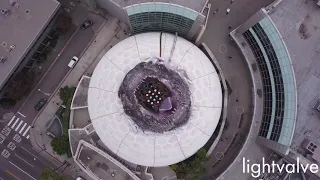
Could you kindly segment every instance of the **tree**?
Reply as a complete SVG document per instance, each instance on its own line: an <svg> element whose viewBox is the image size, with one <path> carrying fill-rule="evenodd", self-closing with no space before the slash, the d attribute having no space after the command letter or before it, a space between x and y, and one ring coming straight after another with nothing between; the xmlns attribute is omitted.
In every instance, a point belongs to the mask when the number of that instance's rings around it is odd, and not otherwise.
<svg viewBox="0 0 320 180"><path fill-rule="evenodd" d="M71 100L75 91L75 87L70 87L66 86L62 88L60 88L59 94L60 98L63 102L64 105L66 105L70 98Z"/></svg>
<svg viewBox="0 0 320 180"><path fill-rule="evenodd" d="M41 180L48 180L52 179L52 174L53 170L49 168L44 168L42 171L40 177L41 175Z"/></svg>
<svg viewBox="0 0 320 180"><path fill-rule="evenodd" d="M69 149L70 149L69 140L67 135L63 135L63 136L53 138L51 142L51 144L53 151L57 153L58 155L62 155L68 153Z"/></svg>
<svg viewBox="0 0 320 180"><path fill-rule="evenodd" d="M199 176L200 176L205 173L205 170L204 163L210 159L210 158L206 156L206 151L204 148L200 148L197 153L183 162L176 164L171 165L171 167L176 173L178 178L188 180L195 180L199 178Z"/></svg>
<svg viewBox="0 0 320 180"><path fill-rule="evenodd" d="M70 16L68 14L64 13L63 14L59 14L57 18L57 20L56 29L59 34L62 35L68 32L69 29L71 24L72 24L72 20Z"/></svg>
<svg viewBox="0 0 320 180"><path fill-rule="evenodd" d="M47 54L43 53L42 52L39 56L39 57L36 62L38 63L36 64L39 64L44 63L47 59Z"/></svg>
<svg viewBox="0 0 320 180"><path fill-rule="evenodd" d="M44 168L42 171L40 176L41 180L67 180L67 178L64 174L60 174L54 171L53 169L49 168Z"/></svg>
<svg viewBox="0 0 320 180"><path fill-rule="evenodd" d="M53 39L50 40L50 44L48 45L52 48L55 48L57 44L58 40L58 37L56 36L54 36Z"/></svg>
<svg viewBox="0 0 320 180"><path fill-rule="evenodd" d="M16 103L16 100L9 98L4 98L0 99L0 107L4 109L12 109Z"/></svg>
<svg viewBox="0 0 320 180"><path fill-rule="evenodd" d="M6 97L9 98L13 99L17 101L19 100L29 92L31 88L33 83L34 73L30 71L31 72L25 72L21 71L17 73L9 83L8 88L6 93Z"/></svg>

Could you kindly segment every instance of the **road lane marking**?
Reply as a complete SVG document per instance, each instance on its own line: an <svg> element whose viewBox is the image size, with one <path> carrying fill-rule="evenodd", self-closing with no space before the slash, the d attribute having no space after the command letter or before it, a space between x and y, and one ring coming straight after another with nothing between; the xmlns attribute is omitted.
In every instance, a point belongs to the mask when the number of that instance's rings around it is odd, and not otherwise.
<svg viewBox="0 0 320 180"><path fill-rule="evenodd" d="M6 126L2 129L1 133L6 136L8 136L10 134L11 130L12 129L7 126Z"/></svg>
<svg viewBox="0 0 320 180"><path fill-rule="evenodd" d="M28 139L29 139L30 136L29 135L25 138Z"/></svg>
<svg viewBox="0 0 320 180"><path fill-rule="evenodd" d="M17 157L32 167L35 167L29 163L25 160L16 154L14 155Z"/></svg>
<svg viewBox="0 0 320 180"><path fill-rule="evenodd" d="M22 127L19 132L19 134L21 134L27 124L26 122Z"/></svg>
<svg viewBox="0 0 320 180"><path fill-rule="evenodd" d="M17 143L21 142L21 137L17 134L15 134L13 138L13 140L17 142Z"/></svg>
<svg viewBox="0 0 320 180"><path fill-rule="evenodd" d="M10 156L10 152L8 150L4 149L1 154L3 156L6 158L8 158Z"/></svg>
<svg viewBox="0 0 320 180"><path fill-rule="evenodd" d="M36 158L38 158L34 155L29 151L23 147L22 146L20 147L34 157Z"/></svg>
<svg viewBox="0 0 320 180"><path fill-rule="evenodd" d="M23 122L22 119L21 121L16 128L15 131L17 131Z"/></svg>
<svg viewBox="0 0 320 180"><path fill-rule="evenodd" d="M16 167L18 169L22 172L24 173L34 180L36 180L36 179L24 171L16 165L10 161L9 162L9 163Z"/></svg>
<svg viewBox="0 0 320 180"><path fill-rule="evenodd" d="M30 124L23 134L23 136L25 136L30 128L31 128Z"/></svg>
<svg viewBox="0 0 320 180"><path fill-rule="evenodd" d="M46 164L48 163L46 162L44 162L44 161L40 159L36 156L26 149L24 147L20 146L21 148L27 152L32 156L34 157L34 160L39 160L41 163ZM52 167L53 166L45 165L53 169L56 169Z"/></svg>
<svg viewBox="0 0 320 180"><path fill-rule="evenodd" d="M10 126L11 122L12 123L16 116L13 116L7 125L8 126Z"/></svg>
<svg viewBox="0 0 320 180"><path fill-rule="evenodd" d="M5 170L8 174L15 178L15 179L20 180L19 178L9 171L7 170Z"/></svg>
<svg viewBox="0 0 320 180"><path fill-rule="evenodd" d="M6 136L2 134L0 134L0 144L2 144L6 138Z"/></svg>
<svg viewBox="0 0 320 180"><path fill-rule="evenodd" d="M7 146L10 150L14 151L16 147L16 145L12 142L10 142Z"/></svg>
<svg viewBox="0 0 320 180"><path fill-rule="evenodd" d="M17 118L15 122L11 127L11 129L13 129L19 120L19 118Z"/></svg>
<svg viewBox="0 0 320 180"><path fill-rule="evenodd" d="M19 112L17 112L18 114L25 118L26 116Z"/></svg>

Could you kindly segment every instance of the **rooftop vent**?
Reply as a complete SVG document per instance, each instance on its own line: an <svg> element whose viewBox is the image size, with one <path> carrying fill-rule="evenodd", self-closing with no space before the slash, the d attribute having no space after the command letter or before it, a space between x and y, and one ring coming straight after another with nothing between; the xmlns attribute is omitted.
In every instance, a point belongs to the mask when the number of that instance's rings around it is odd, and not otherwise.
<svg viewBox="0 0 320 180"><path fill-rule="evenodd" d="M15 45L11 45L7 51L10 52L16 47Z"/></svg>
<svg viewBox="0 0 320 180"><path fill-rule="evenodd" d="M314 153L314 152L317 147L317 145L312 142L310 142L307 147L307 151L308 150L313 153Z"/></svg>
<svg viewBox="0 0 320 180"><path fill-rule="evenodd" d="M1 44L4 48L5 46L6 48L7 44L6 42L2 42Z"/></svg>
<svg viewBox="0 0 320 180"><path fill-rule="evenodd" d="M10 10L4 8L0 10L1 14L5 16L8 16L10 14Z"/></svg>

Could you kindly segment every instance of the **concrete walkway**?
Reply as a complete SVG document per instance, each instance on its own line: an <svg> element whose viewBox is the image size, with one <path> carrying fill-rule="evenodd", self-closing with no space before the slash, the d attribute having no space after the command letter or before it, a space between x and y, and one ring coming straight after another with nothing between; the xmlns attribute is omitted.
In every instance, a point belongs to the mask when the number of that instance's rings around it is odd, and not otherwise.
<svg viewBox="0 0 320 180"><path fill-rule="evenodd" d="M218 62L221 67L229 87L229 98L227 114L227 121L228 127L224 129L220 141L212 153L211 158L206 164L206 175L201 178L202 180L214 179L218 177L227 169L229 165L233 163L236 157L239 153L247 137L248 132L252 122L253 108L253 94L252 90L253 86L251 77L248 66L237 46L230 38L228 35L230 31L241 24L261 8L272 2L272 0L262 1L245 0L241 1L236 1L232 4L228 1L216 1L210 0L211 6L211 12L219 9L217 13L210 13L206 30L199 42L205 42L215 56ZM257 144L252 151L253 156L262 155L264 152ZM234 176L225 176L225 179L243 179L235 173ZM227 8L231 9L230 13L226 15ZM247 4L250 4L250 8L248 8ZM238 167L241 171L241 166Z"/></svg>
<svg viewBox="0 0 320 180"><path fill-rule="evenodd" d="M97 32L96 36L88 46L85 51L80 57L81 57L78 63L70 73L66 75L64 79L60 84L51 97L47 105L40 113L34 121L34 125L30 132L30 140L33 146L37 151L41 151L45 148L46 150L39 153L49 159L58 166L66 160L72 165L66 169L65 173L75 176L80 174L82 176L87 177L76 170L72 158L67 159L66 155L60 156L56 155L52 150L50 143L52 138L47 135L46 132L47 126L53 121L54 115L62 103L62 102L59 96L59 91L60 87L69 86L77 86L80 79L84 74L91 74L93 70L97 63L105 52L110 49L110 45L114 45L122 39L125 39L124 34L118 23L118 19L110 16L106 19L100 20L101 22L98 27L93 27L95 32ZM92 15L91 19L95 17L96 18L102 18L94 14L90 14Z"/></svg>

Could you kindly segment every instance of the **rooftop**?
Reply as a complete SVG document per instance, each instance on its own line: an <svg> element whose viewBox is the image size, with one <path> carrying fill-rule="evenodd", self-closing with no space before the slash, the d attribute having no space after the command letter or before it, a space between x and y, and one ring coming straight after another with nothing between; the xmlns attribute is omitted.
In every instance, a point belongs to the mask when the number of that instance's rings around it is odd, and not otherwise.
<svg viewBox="0 0 320 180"><path fill-rule="evenodd" d="M294 136L291 147L292 149L297 150L304 139L309 139L320 146L320 120L319 122L320 113L315 109L313 107L320 96L320 70L319 72L320 65L319 61L320 55L319 53L320 49L320 15L319 6L317 6L315 2L311 1L297 0L298 1L284 0L277 7L268 13L280 32L290 54L295 73L298 97L298 111Z"/></svg>
<svg viewBox="0 0 320 180"><path fill-rule="evenodd" d="M0 8L4 11L8 10L8 13L0 13L0 57L4 57L8 58L4 61L0 62L0 90L6 82L10 76L18 66L26 54L32 46L38 37L46 26L49 21L55 13L60 5L59 1L53 0L45 0L37 1L36 6L34 0L25 0L21 1L11 0L0 0Z"/></svg>
<svg viewBox="0 0 320 180"><path fill-rule="evenodd" d="M160 2L167 3L175 4L190 8L198 12L201 12L203 8L206 4L207 0L171 0L157 0L156 2ZM131 1L125 0L114 0L114 2L118 4L123 7L124 7L135 4L142 3L151 2L155 2L154 0L129 0Z"/></svg>
<svg viewBox="0 0 320 180"><path fill-rule="evenodd" d="M77 153L76 157L76 161L81 164L81 168L86 170L99 179L118 180L139 180L139 178L135 175L128 169L123 166L123 165L112 158L112 157L98 149L98 148L86 142L81 140L79 144Z"/></svg>
<svg viewBox="0 0 320 180"><path fill-rule="evenodd" d="M71 104L71 109L79 109L87 107L87 96L88 90L90 79L90 77L84 76L83 75L80 81L77 86L75 94L76 96L73 97L72 106Z"/></svg>
<svg viewBox="0 0 320 180"><path fill-rule="evenodd" d="M116 45L106 53L97 66L91 78L88 96L88 104L89 114L96 132L104 144L114 153L118 156L130 162L145 166L165 166L179 162L191 156L204 146L214 132L220 117L222 104L222 93L219 78L216 71L207 56L196 46L183 38L177 37L171 34L163 33L160 38L160 33L144 33L127 38ZM182 126L160 133L153 131L141 130L137 125L124 111L125 111L118 95L118 91L122 81L128 72L132 70L136 65L147 61L151 57L160 57L169 68L171 66L178 71L188 76L188 84L190 88L191 98L191 118ZM134 76L132 92L140 81L134 82L145 75L141 74ZM162 81L167 83L172 87L171 82L164 77ZM183 108L184 104L181 104L173 114ZM146 73L152 70L146 68ZM171 56L171 62L167 61ZM157 73L154 76L160 77ZM160 75L166 75L166 72Z"/></svg>

